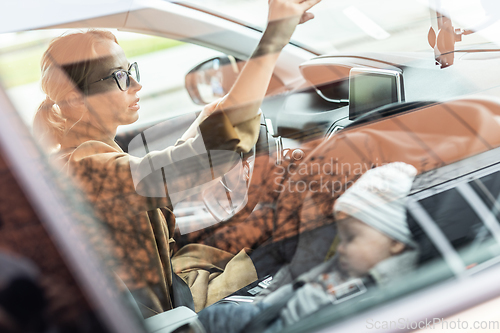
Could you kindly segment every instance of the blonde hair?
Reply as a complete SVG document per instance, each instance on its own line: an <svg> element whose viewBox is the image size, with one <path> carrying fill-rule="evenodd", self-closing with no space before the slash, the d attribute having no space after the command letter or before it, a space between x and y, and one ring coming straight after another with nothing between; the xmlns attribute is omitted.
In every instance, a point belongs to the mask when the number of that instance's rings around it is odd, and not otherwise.
<svg viewBox="0 0 500 333"><path fill-rule="evenodd" d="M89 31L67 34L53 39L44 53L41 60L41 87L47 98L39 106L33 121L33 133L35 137L47 151L51 152L59 148L65 131L65 121L68 117L71 110L65 103L68 93L76 91L85 94L88 84L87 80L92 70L91 60L98 58L94 46L99 42L110 40L118 44L116 38L111 32L103 30L87 30Z"/></svg>

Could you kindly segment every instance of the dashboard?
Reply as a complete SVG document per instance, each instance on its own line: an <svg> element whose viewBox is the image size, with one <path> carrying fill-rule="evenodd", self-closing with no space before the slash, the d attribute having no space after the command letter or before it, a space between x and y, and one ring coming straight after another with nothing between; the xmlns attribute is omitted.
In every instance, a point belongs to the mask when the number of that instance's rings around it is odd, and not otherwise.
<svg viewBox="0 0 500 333"><path fill-rule="evenodd" d="M498 68L500 58L497 52L484 51L488 56L479 56L477 52L463 52L457 57L454 65L443 69L435 62L433 51L429 52L388 54L369 53L328 55L316 57L300 65L300 71L306 83L279 101L279 110L275 115L277 134L283 137L285 147L296 147L306 141L317 139L322 136L327 137L351 124L359 117L375 108L394 103L411 102L444 101L461 96L480 93L498 86L498 78L490 68Z"/></svg>

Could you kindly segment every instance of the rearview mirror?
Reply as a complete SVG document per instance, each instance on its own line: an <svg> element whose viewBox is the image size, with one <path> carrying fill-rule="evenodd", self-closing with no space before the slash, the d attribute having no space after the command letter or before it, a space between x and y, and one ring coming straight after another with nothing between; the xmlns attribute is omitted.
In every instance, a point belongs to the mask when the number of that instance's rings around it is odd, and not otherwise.
<svg viewBox="0 0 500 333"><path fill-rule="evenodd" d="M212 102L219 98L223 97L230 89L235 82L241 67L240 61L229 55L224 55L213 58L201 63L189 71L185 78L185 86L193 102L200 105L204 105Z"/></svg>

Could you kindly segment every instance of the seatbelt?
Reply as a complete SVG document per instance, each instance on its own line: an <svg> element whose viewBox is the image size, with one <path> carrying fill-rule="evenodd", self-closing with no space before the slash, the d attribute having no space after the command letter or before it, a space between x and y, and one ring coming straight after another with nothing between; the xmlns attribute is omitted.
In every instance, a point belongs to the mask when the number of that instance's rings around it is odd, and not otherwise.
<svg viewBox="0 0 500 333"><path fill-rule="evenodd" d="M181 306L185 306L189 308L195 312L194 302L191 291L189 287L183 279L182 279L175 273L171 263L172 279L172 304L174 308Z"/></svg>

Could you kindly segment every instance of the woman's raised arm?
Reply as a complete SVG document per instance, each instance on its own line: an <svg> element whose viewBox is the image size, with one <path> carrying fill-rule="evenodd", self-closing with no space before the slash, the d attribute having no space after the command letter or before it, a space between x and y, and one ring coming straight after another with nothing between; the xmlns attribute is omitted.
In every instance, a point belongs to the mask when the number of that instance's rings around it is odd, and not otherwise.
<svg viewBox="0 0 500 333"><path fill-rule="evenodd" d="M233 125L242 123L257 116L262 101L265 95L280 52L288 43L297 25L305 22L313 18L314 14L306 12L322 0L269 0L269 5L268 24L258 45L250 58L245 65L232 88L229 92L220 102L215 109L215 111L224 111Z"/></svg>

